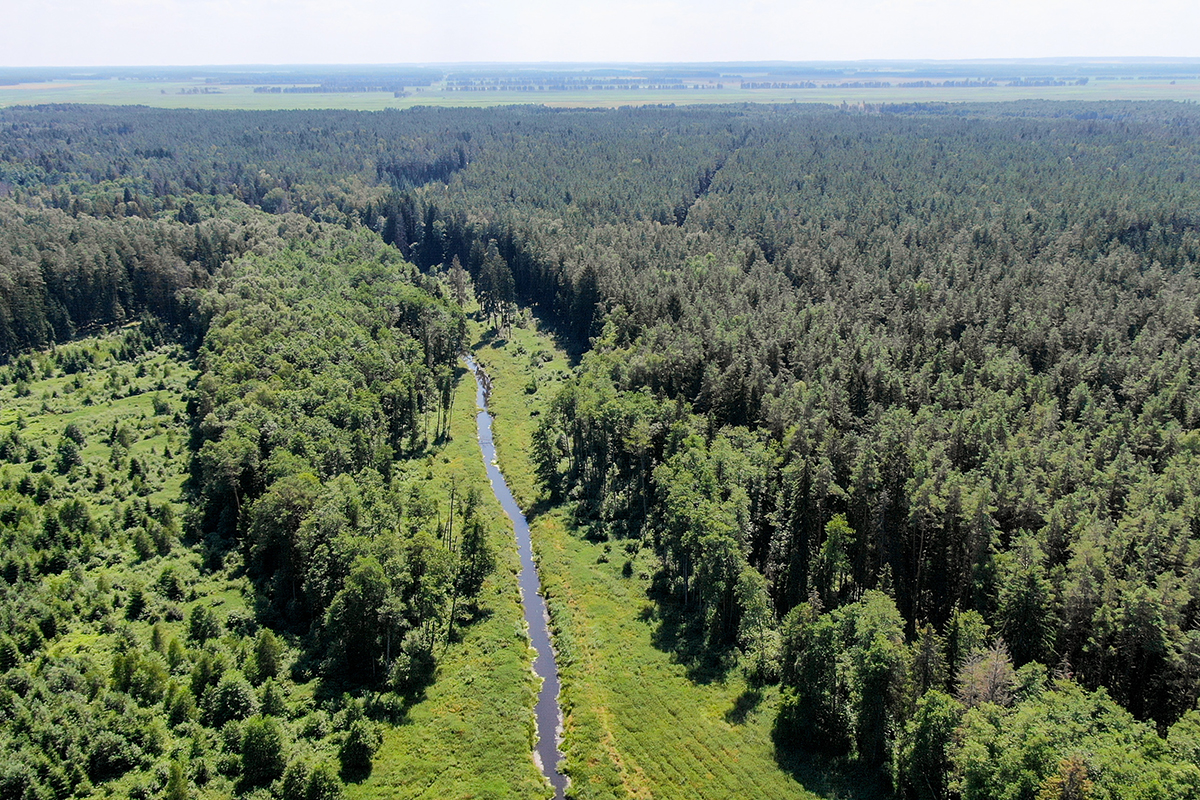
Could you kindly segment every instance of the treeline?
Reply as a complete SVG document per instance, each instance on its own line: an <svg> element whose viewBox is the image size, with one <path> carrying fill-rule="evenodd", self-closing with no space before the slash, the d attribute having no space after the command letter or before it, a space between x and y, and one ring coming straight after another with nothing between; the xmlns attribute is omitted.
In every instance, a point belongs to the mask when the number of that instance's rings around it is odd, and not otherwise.
<svg viewBox="0 0 1200 800"><path fill-rule="evenodd" d="M466 118L426 108L414 114L317 111L262 112L254 111L168 111L137 107L45 106L5 109L0 117L3 144L0 148L0 181L11 191L41 193L42 187L53 187L60 194L85 194L96 188L126 189L159 204L191 193L234 197L256 206L274 191L304 213L338 216L341 203L377 181L376 163L388 159L425 164L467 145L460 138ZM482 111L472 110L470 126L478 129Z"/></svg>
<svg viewBox="0 0 1200 800"><path fill-rule="evenodd" d="M905 640L904 622L890 596L872 589L853 602L823 614L820 600L802 603L785 618L782 629L782 700L776 727L777 740L825 753L852 752L863 763L886 765L899 796L917 798L994 798L1193 797L1200 788L1200 762L1195 755L1199 711L1192 709L1161 735L1114 702L1103 689L1089 693L1060 669L1053 677L1035 660L1016 670L1002 639L990 640L991 632L976 611L956 613L943 636L926 624L912 641Z"/></svg>
<svg viewBox="0 0 1200 800"><path fill-rule="evenodd" d="M474 493L465 490L444 519L423 483L407 476L404 465L448 432L457 359L464 346L466 323L460 307L421 288L422 278L375 237L343 233L305 248L247 261L208 296L213 317L198 358L202 373L189 411L193 422L193 480L211 557L220 559L231 546L239 549L260 592L257 616L263 623L303 635L313 672L336 682L393 687L404 695L420 689L432 674L436 645L452 635L456 617L469 609L493 563Z"/></svg>
<svg viewBox="0 0 1200 800"><path fill-rule="evenodd" d="M84 211L76 200L72 211L0 202L0 356L8 356L24 349L68 341L77 335L153 316L186 341L195 342L204 332L202 321L196 317L196 290L208 285L211 275L244 254L280 248L286 240L304 235L309 222L295 218L273 225L235 205L201 202L204 218L191 201L178 214L152 219L133 197L120 208L98 208L91 202Z"/></svg>
<svg viewBox="0 0 1200 800"><path fill-rule="evenodd" d="M254 247L270 231L237 229L237 200L273 214L300 213L313 221L368 226L424 266L449 262L453 251L466 266L474 237L481 256L490 237L467 226L465 212L439 226L437 215L414 205L408 191L425 184L444 185L486 151L526 148L525 124L547 121L556 142L567 143L576 136L572 120L557 123L554 111L529 109L494 113L479 109L373 114L349 112L208 112L54 106L0 111L0 210L6 242L0 252L0 355L67 339L77 331L138 316L143 310L173 319L189 315L178 303L178 290L203 284L214 270ZM603 126L588 135L596 142L620 138L629 121L598 118ZM673 187L681 162L660 161L653 183ZM710 118L690 120L683 128L695 143ZM100 300L87 310L79 307L82 292ZM498 228L490 232L505 237L506 259L518 249ZM442 246L443 236L462 240ZM470 261L476 274L482 260Z"/></svg>

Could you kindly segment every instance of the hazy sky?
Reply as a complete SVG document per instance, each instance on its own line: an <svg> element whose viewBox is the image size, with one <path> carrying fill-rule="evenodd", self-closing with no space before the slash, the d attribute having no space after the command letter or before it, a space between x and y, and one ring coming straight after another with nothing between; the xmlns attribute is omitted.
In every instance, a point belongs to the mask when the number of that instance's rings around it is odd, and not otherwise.
<svg viewBox="0 0 1200 800"><path fill-rule="evenodd" d="M1194 0L1008 0L752 0L748 2L701 0L613 0L609 2L444 0L46 0L0 0L0 22L5 32L0 64L7 66L347 63L415 63L477 61L698 61L1017 58L1065 56L1200 56L1200 4Z"/></svg>

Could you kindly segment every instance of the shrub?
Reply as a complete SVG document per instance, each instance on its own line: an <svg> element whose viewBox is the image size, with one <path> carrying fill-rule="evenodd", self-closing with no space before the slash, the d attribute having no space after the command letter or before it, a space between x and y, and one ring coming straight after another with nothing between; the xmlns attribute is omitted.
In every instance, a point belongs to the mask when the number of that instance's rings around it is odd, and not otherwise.
<svg viewBox="0 0 1200 800"><path fill-rule="evenodd" d="M370 773L373 757L379 745L379 737L373 725L365 719L357 719L352 723L339 751L343 777L355 779L363 777Z"/></svg>
<svg viewBox="0 0 1200 800"><path fill-rule="evenodd" d="M305 791L304 800L343 800L345 795L343 785L332 765L325 763L321 763L312 770L309 776Z"/></svg>
<svg viewBox="0 0 1200 800"><path fill-rule="evenodd" d="M242 674L234 669L223 673L210 698L209 709L209 717L214 727L219 727L232 720L246 719L257 712L258 704L251 686Z"/></svg>
<svg viewBox="0 0 1200 800"><path fill-rule="evenodd" d="M202 644L213 638L219 637L221 631L220 624L211 609L202 605L196 605L190 612L188 618L188 638L197 644Z"/></svg>
<svg viewBox="0 0 1200 800"><path fill-rule="evenodd" d="M273 717L256 716L249 719L243 727L241 743L242 767L243 781L249 786L265 785L282 775L285 767L283 734L278 721Z"/></svg>

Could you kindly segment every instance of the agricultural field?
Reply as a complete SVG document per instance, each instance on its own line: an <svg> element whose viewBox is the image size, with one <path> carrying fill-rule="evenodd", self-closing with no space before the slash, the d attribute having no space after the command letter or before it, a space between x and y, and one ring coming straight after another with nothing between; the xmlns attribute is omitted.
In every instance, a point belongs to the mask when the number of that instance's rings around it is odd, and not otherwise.
<svg viewBox="0 0 1200 800"><path fill-rule="evenodd" d="M745 103L805 103L834 104L999 102L1025 100L1097 101L1108 100L1200 100L1200 80L1164 79L1092 81L1084 86L1006 86L950 88L868 88L846 87L803 89L773 88L740 89L737 85L699 89L620 89L603 91L580 89L532 92L509 90L478 92L448 91L444 86L414 87L398 98L393 92L261 93L246 85L212 85L204 81L163 83L158 81L118 80L66 80L0 86L0 107L60 103L140 105L162 108L272 110L313 109L340 109L364 111L418 107L480 107L529 104L566 108L611 108L656 105L699 105Z"/></svg>

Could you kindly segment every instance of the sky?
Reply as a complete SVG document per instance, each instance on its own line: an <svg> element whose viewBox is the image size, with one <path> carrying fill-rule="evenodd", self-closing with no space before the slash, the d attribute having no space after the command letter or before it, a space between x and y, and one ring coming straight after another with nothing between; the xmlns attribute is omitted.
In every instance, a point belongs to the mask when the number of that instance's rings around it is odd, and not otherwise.
<svg viewBox="0 0 1200 800"><path fill-rule="evenodd" d="M1142 0L1136 3L1107 0L943 0L622 0L575 2L568 0L350 0L0 0L0 24L5 30L0 66L65 66L279 64L371 64L485 62L673 62L1080 57L1200 57L1200 4L1193 0Z"/></svg>

